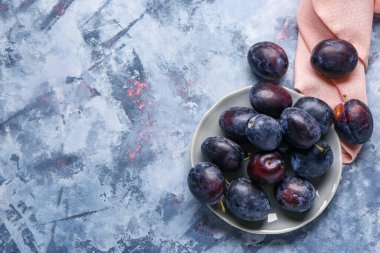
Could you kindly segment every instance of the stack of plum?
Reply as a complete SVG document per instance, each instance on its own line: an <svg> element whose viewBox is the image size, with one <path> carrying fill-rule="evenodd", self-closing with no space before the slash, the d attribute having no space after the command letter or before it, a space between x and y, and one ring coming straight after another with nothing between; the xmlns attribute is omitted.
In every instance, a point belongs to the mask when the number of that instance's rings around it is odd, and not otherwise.
<svg viewBox="0 0 380 253"><path fill-rule="evenodd" d="M219 125L224 135L206 138L202 144L201 151L207 162L200 162L191 169L187 177L189 189L196 199L210 205L219 202L224 212L224 202L234 215L244 220L253 221L265 219L271 208L270 201L259 185L276 184L274 194L276 200L283 209L295 212L304 212L310 209L316 196L315 188L308 180L322 176L330 169L334 159L333 153L329 145L322 138L335 124L335 129L342 139L351 144L362 144L370 139L373 129L372 115L368 107L361 101L354 99L338 104L334 111L322 100L312 97L302 97L293 104L292 97L286 89L273 82L278 80L286 73L288 66L288 59L284 50L279 46L270 42L261 42L252 46L248 53L248 61L252 71L262 80L251 87L249 98L252 108L244 107L233 107L223 112L219 119ZM330 78L338 78L348 75L356 66L358 59L356 50L349 42L342 40L326 40L318 44L312 53L311 64L318 73ZM228 183L223 174L229 174L240 170L245 159L250 159L246 169L251 181L245 178L238 178ZM290 158L290 168L287 174L285 158ZM252 154L247 152L247 143Z"/></svg>

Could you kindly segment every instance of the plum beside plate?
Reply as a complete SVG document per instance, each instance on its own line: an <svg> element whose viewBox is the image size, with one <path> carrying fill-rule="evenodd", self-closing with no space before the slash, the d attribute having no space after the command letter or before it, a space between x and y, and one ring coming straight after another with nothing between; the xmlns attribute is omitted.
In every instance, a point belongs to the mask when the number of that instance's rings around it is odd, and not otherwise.
<svg viewBox="0 0 380 253"><path fill-rule="evenodd" d="M229 224L241 230L252 233L261 234L277 234L289 232L299 228L310 222L320 215L327 206L333 197L337 189L341 175L342 169L342 161L339 137L332 128L322 139L329 144L334 155L334 161L331 168L324 176L311 180L317 192L317 195L310 210L304 213L290 213L284 212L274 198L274 185L268 185L262 186L268 197L272 206L267 218L262 221L245 221L236 217L230 212L223 213L218 205L208 206L216 215ZM248 97L251 85L233 92L225 96L207 111L199 123L193 137L191 148L191 162L193 167L197 162L205 161L201 153L201 145L204 139L211 136L224 136L219 126L218 121L222 112L234 106L245 106L250 107L250 103ZM241 177L249 178L246 171L248 160L245 160L239 171L232 173L224 173L224 175L230 182L234 179ZM288 89L295 103L302 95ZM288 165L287 175L291 169Z"/></svg>
<svg viewBox="0 0 380 253"><path fill-rule="evenodd" d="M255 43L250 49L247 55L247 59L253 73L257 75L260 78L267 80L277 80L283 77L287 71L289 63L287 55L283 48L276 44L272 42L266 41Z"/></svg>

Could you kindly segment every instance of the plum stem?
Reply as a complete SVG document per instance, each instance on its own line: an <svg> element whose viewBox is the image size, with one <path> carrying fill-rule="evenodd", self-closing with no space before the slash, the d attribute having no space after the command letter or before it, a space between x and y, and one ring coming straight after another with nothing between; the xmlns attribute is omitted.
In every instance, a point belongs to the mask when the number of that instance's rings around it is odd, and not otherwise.
<svg viewBox="0 0 380 253"><path fill-rule="evenodd" d="M347 96L348 95L344 95L342 96L343 98L343 102L346 103L348 99Z"/></svg>
<svg viewBox="0 0 380 253"><path fill-rule="evenodd" d="M320 146L321 145L315 144L314 144L317 149L322 153L326 150Z"/></svg>
<svg viewBox="0 0 380 253"><path fill-rule="evenodd" d="M225 181L227 185L230 185L230 182L226 179L223 180Z"/></svg>
<svg viewBox="0 0 380 253"><path fill-rule="evenodd" d="M249 160L251 157L251 153L248 153L246 157L244 157L244 161L247 160Z"/></svg>
<svg viewBox="0 0 380 253"><path fill-rule="evenodd" d="M225 213L226 212L224 204L221 198L219 198L219 202L221 209L222 213Z"/></svg>

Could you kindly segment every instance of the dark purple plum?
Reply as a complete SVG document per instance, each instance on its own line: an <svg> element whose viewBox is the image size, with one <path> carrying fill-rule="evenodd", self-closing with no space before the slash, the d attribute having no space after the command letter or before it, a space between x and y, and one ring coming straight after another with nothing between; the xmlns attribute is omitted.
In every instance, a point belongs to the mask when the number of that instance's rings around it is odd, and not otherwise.
<svg viewBox="0 0 380 253"><path fill-rule="evenodd" d="M258 154L254 155L248 164L247 169L247 173L253 182L261 184L269 184L276 183L283 179L285 175L285 165L284 161L279 153L273 152L274 153Z"/></svg>
<svg viewBox="0 0 380 253"><path fill-rule="evenodd" d="M284 109L289 108L292 104L292 98L289 92L284 88L276 84L268 82L259 82L252 86L249 95L250 102L252 106L257 112L268 115L275 118L279 117Z"/></svg>
<svg viewBox="0 0 380 253"><path fill-rule="evenodd" d="M246 124L249 118L253 116L258 114L254 109L246 107L232 107L222 113L219 119L219 125L225 135L229 138L235 141L246 141L247 139L245 133Z"/></svg>
<svg viewBox="0 0 380 253"><path fill-rule="evenodd" d="M316 45L312 53L310 61L312 66L315 71L328 78L335 79L344 77L351 73L355 68L358 62L358 55L357 51L353 45L349 42L341 39L328 39L322 41Z"/></svg>
<svg viewBox="0 0 380 253"><path fill-rule="evenodd" d="M292 152L291 157L291 165L294 172L299 176L303 178L309 179L317 177L322 175L326 173L330 168L333 162L334 157L331 148L325 141L321 140L314 145L308 149L296 149Z"/></svg>
<svg viewBox="0 0 380 253"><path fill-rule="evenodd" d="M242 148L236 143L224 137L217 136L215 137L210 137L205 139L201 146L201 151L203 155L207 158L213 163L217 165L221 170L226 171L234 171L239 169L241 165L244 158L244 152Z"/></svg>
<svg viewBox="0 0 380 253"><path fill-rule="evenodd" d="M247 123L246 130L246 135L248 139L256 148L267 151L275 150L280 144L282 139L282 135L281 128L279 124L276 120L269 116L263 114L259 114L250 118Z"/></svg>
<svg viewBox="0 0 380 253"><path fill-rule="evenodd" d="M368 107L364 103L356 99L352 99L345 103L341 103L336 106L334 110L335 120L335 129L340 136L342 138L351 144L362 144L366 142L371 138L373 131L373 119L372 114Z"/></svg>
<svg viewBox="0 0 380 253"><path fill-rule="evenodd" d="M255 221L262 220L266 218L269 212L271 207L268 199L266 195L258 186L254 185L248 180L244 178L239 178L231 182L231 183L227 188L225 195L226 204L230 211L236 216L241 219L249 221Z"/></svg>
<svg viewBox="0 0 380 253"><path fill-rule="evenodd" d="M313 97L301 97L293 106L304 110L309 113L309 114L315 118L321 130L321 134L323 135L327 133L331 128L334 122L334 115L333 111L328 104L321 100L317 98Z"/></svg>
<svg viewBox="0 0 380 253"><path fill-rule="evenodd" d="M316 192L315 189L311 183L303 179L296 177L289 176L285 176L285 178L280 182L276 188L275 193L276 200L277 200L281 207L287 210L295 212L302 212L306 211L310 209L316 196Z"/></svg>
<svg viewBox="0 0 380 253"><path fill-rule="evenodd" d="M309 114L305 111L301 109L295 107L291 107L284 110L280 118L280 125L282 129L283 133L283 137L287 142L291 146L295 148L304 149L309 148L320 139L321 131L316 120Z"/></svg>
<svg viewBox="0 0 380 253"><path fill-rule="evenodd" d="M250 48L247 56L248 62L251 68L252 72L260 78L267 80L277 80L284 76L288 68L289 63L287 55L285 51L278 45L272 42L263 41L255 44Z"/></svg>
<svg viewBox="0 0 380 253"><path fill-rule="evenodd" d="M201 162L192 167L188 175L187 180L189 189L193 196L199 201L206 204L212 204L216 203L223 193L225 189L224 177L221 172L217 166L211 163L207 162Z"/></svg>

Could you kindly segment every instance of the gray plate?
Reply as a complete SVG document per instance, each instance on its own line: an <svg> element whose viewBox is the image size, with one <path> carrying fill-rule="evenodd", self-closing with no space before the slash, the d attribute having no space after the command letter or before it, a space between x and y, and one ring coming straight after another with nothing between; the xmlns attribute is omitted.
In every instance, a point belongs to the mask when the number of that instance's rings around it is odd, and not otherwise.
<svg viewBox="0 0 380 253"><path fill-rule="evenodd" d="M262 187L271 201L272 208L266 220L258 222L250 222L239 219L226 210L226 213L222 213L219 205L209 206L212 211L223 220L229 224L237 228L247 232L259 234L278 234L292 231L305 225L319 216L327 206L333 197L337 189L340 180L342 169L342 160L339 137L332 128L323 138L330 146L334 155L334 161L332 166L328 172L323 176L311 181L317 191L317 196L311 209L304 213L293 213L283 210L276 202L274 198L274 185ZM233 92L225 96L212 107L202 118L196 130L192 141L191 152L191 162L193 167L197 162L206 161L201 152L201 145L205 138L213 136L219 136L223 135L218 124L218 119L222 112L231 107L238 106L246 106L251 107L249 100L249 93L251 86ZM230 180L239 177L248 177L246 173L246 168L248 161L245 161L242 168L237 173L224 173L225 177ZM303 96L289 89L288 89L293 99L293 103ZM287 174L292 174L289 165L287 165Z"/></svg>

